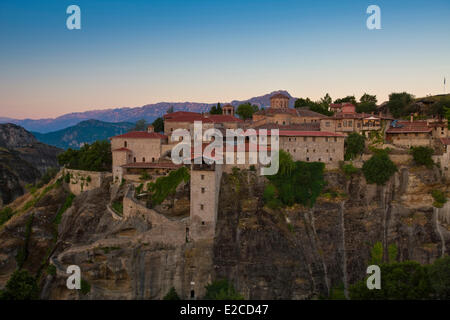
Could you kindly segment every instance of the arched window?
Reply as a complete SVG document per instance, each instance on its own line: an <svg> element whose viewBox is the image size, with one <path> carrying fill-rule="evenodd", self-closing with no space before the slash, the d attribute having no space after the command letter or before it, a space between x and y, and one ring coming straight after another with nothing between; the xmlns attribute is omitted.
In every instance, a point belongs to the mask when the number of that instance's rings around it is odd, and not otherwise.
<svg viewBox="0 0 450 320"><path fill-rule="evenodd" d="M124 141L124 147L127 148L127 141Z"/></svg>

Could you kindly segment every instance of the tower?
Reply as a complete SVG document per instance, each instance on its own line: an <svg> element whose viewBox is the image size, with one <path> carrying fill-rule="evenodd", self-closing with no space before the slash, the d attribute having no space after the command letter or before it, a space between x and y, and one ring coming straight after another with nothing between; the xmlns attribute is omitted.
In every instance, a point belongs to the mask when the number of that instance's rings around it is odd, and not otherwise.
<svg viewBox="0 0 450 320"><path fill-rule="evenodd" d="M289 108L289 97L283 94L279 93L273 95L270 99L271 108L278 109L284 109Z"/></svg>
<svg viewBox="0 0 450 320"><path fill-rule="evenodd" d="M234 116L234 107L230 104L225 105L222 109L223 116L224 115L229 115Z"/></svg>
<svg viewBox="0 0 450 320"><path fill-rule="evenodd" d="M191 197L190 206L190 219L189 238L195 241L202 239L213 239L215 235L215 230L217 219L218 206L220 185L222 173L222 165L213 163L208 165L204 162L201 164L191 164L190 193Z"/></svg>

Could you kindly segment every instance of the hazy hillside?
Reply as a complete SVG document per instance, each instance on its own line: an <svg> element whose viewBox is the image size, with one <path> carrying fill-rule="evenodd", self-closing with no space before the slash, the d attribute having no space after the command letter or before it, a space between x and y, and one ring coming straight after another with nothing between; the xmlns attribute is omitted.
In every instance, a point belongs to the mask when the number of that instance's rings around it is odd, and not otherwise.
<svg viewBox="0 0 450 320"><path fill-rule="evenodd" d="M58 166L57 159L57 154L61 152L61 149L38 142L31 133L16 125L12 124L0 124L0 207L4 204L8 203L24 193L24 187L26 184L33 183L40 179L47 169Z"/></svg>
<svg viewBox="0 0 450 320"><path fill-rule="evenodd" d="M13 123L21 126L30 131L42 133L47 133L63 129L77 124L82 121L93 119L108 122L135 122L142 119L152 122L157 118L165 114L168 109L173 106L175 111L207 112L215 103L178 102L174 103L170 102L162 102L154 104L149 104L141 107L131 108L120 108L71 113L52 119L48 118L35 120L29 119L20 120L0 117L0 123ZM261 107L266 107L270 105L270 96L279 92L283 92L291 97L290 104L292 107L295 100L285 91L279 90L268 94L244 100L234 100L231 102L235 107L241 103L249 101ZM222 105L228 102L221 101Z"/></svg>
<svg viewBox="0 0 450 320"><path fill-rule="evenodd" d="M44 133L33 132L33 135L40 141L47 144L61 148L67 149L70 148L77 149L86 143L91 143L100 140L105 140L112 136L118 135L127 132L135 126L135 124L128 122L112 123L95 120L88 120L78 123L77 125L53 132L48 133Z"/></svg>

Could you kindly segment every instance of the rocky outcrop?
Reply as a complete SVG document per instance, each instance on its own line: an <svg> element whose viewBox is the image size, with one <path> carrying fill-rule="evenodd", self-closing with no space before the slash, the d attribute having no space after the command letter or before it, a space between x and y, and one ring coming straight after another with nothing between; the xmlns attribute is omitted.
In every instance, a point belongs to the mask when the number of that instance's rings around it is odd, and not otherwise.
<svg viewBox="0 0 450 320"><path fill-rule="evenodd" d="M100 188L85 192L76 197L71 207L63 215L58 230L57 241L52 245L52 219L67 195L67 188L53 189L30 210L8 222L0 232L0 289L16 266L15 255L24 244L27 218L34 213L28 250L29 254L23 266L34 274L40 274L41 297L45 299L161 299L173 286L182 298L202 297L207 283L220 278L229 278L238 291L248 299L312 299L327 296L333 288L343 286L345 290L353 283L364 277L371 250L376 242L381 242L386 250L394 244L398 250L396 261L415 260L421 263L430 263L450 250L450 217L448 204L440 209L433 208L430 190L436 188L449 192L438 171L404 167L384 186L368 185L361 174L347 178L338 171L326 173L327 188L311 209L302 206L273 210L263 205L262 196L266 180L252 172L242 171L238 174L224 174L221 187L218 220L215 239L190 242L184 240L185 216L164 215L146 208L130 196L130 189L128 185L110 187L110 180L103 183ZM91 286L88 294L66 289L66 267L77 264L81 268L83 281ZM124 216L115 219L106 206L119 197L124 198ZM46 272L45 261L55 266L56 274ZM390 256L385 253L383 259L389 262ZM44 248L51 248L47 258Z"/></svg>
<svg viewBox="0 0 450 320"><path fill-rule="evenodd" d="M43 144L37 141L32 134L20 127L13 124L0 124L0 207L11 202L16 198L24 193L24 185L35 183L49 168L58 166L57 159L57 154L63 150Z"/></svg>
<svg viewBox="0 0 450 320"><path fill-rule="evenodd" d="M398 249L397 261L412 260L428 264L448 251L450 239L450 225L442 217L447 215L444 210L439 217L439 210L433 209L430 188L443 185L439 175L425 169L408 170L404 168L384 186L367 185L363 176L355 176L348 180L339 173L327 173L328 188L340 193L336 198L320 197L312 209L298 206L283 210L272 210L263 206L261 198L263 187L261 183L255 188L246 184L248 177L240 176L239 193L235 189L235 177L225 176L223 180L218 224L214 250L215 278L231 278L237 289L250 299L300 299L327 296L333 287L348 286L364 277L373 244L381 242L388 253L388 246L394 244ZM389 257L386 253L383 260L388 261Z"/></svg>

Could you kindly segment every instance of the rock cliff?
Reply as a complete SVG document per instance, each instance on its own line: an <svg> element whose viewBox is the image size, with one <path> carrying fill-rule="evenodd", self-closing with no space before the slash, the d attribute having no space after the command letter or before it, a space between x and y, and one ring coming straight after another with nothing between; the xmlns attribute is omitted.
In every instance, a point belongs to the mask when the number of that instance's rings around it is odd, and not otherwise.
<svg viewBox="0 0 450 320"><path fill-rule="evenodd" d="M46 171L49 168L58 166L57 159L57 154L63 150L38 142L33 135L24 129L13 124L0 124L0 207L11 202L16 198L24 193L24 185L31 183L35 183Z"/></svg>
<svg viewBox="0 0 450 320"><path fill-rule="evenodd" d="M184 232L180 229L186 216L175 215L152 221L138 206L135 215L126 218L111 214L110 203L127 195L128 186L114 187L107 181L98 189L88 191L75 198L72 205L63 215L58 228L56 241L52 242L53 219L68 194L64 186L54 188L30 209L13 218L0 229L0 289L4 286L9 276L17 266L16 254L27 242L28 256L23 267L38 275L42 299L161 299L173 285L182 298L202 297L205 285L215 279L228 278L247 299L311 299L328 296L332 289L341 286L347 289L349 285L364 277L371 250L376 242L381 242L386 249L393 243L398 248L397 261L414 260L428 264L450 250L450 212L448 205L441 209L433 208L430 190L438 187L448 191L448 186L437 170L404 167L384 186L368 185L360 174L348 178L338 171L326 172L327 188L312 208L297 206L288 209L274 210L264 207L261 197L266 179L248 171L223 176L220 194L218 221L215 239L194 242L170 241L176 232ZM83 282L90 284L90 291L86 294L65 288L66 267L73 264L81 266ZM34 214L29 241L26 242L25 225L30 214ZM56 273L47 271L48 262L56 267ZM19 198L13 204L18 207L26 200Z"/></svg>

